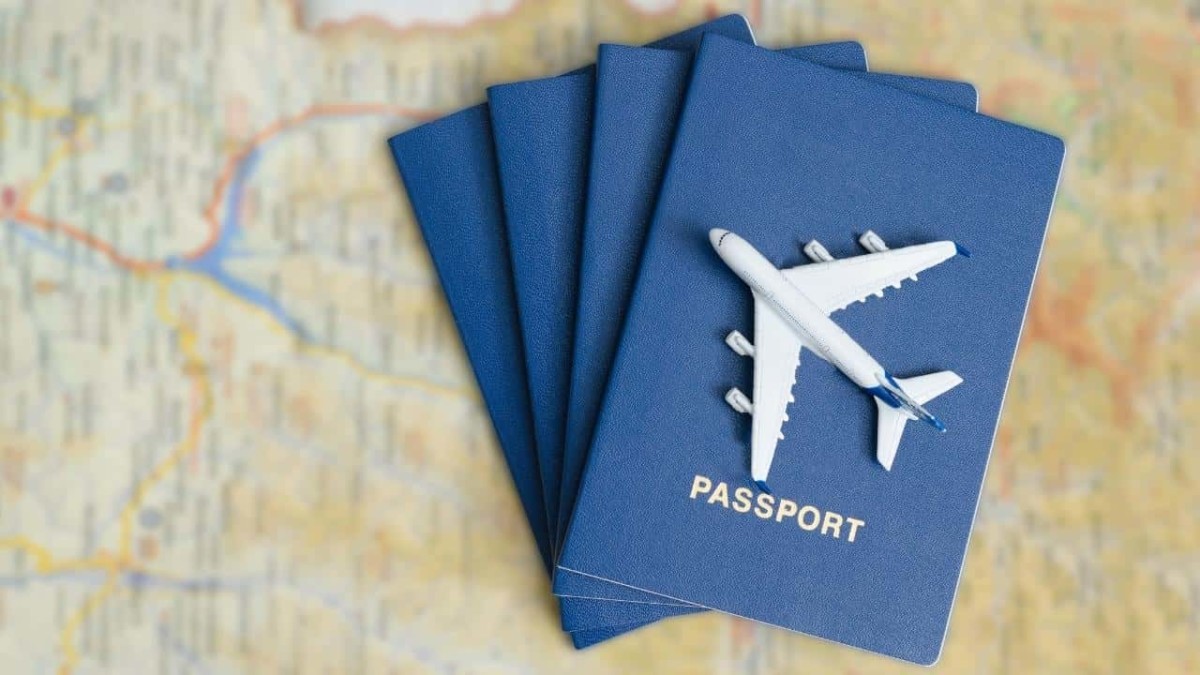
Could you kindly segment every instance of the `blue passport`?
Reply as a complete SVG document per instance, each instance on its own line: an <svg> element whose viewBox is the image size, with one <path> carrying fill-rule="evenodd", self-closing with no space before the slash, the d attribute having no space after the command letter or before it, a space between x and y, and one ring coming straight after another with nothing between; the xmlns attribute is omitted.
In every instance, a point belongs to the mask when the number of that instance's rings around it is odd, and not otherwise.
<svg viewBox="0 0 1200 675"><path fill-rule="evenodd" d="M486 107L476 106L394 136L389 144L463 340L538 549L548 570L551 563L549 528L545 518L533 446L533 438L519 334L514 311L509 320L493 311L493 307L512 307L512 288L494 165L495 161ZM589 646L620 634L607 630L573 633L571 637L577 647ZM481 279L473 273L480 267L497 272Z"/></svg>
<svg viewBox="0 0 1200 675"><path fill-rule="evenodd" d="M520 332L518 323L487 104L480 104L392 137L388 143L464 344L542 560L550 570L552 527L547 520L539 473ZM748 29L743 18L732 14L654 43L664 47L695 43L695 33L713 29L733 33ZM617 634L611 630L572 636L577 645L592 644ZM560 606L586 607L596 601L564 598Z"/></svg>
<svg viewBox="0 0 1200 675"><path fill-rule="evenodd" d="M548 494L559 489L570 376L580 246L593 106L594 73L588 72L489 88L489 104L499 165L506 221L517 295L517 304L524 340L543 489L551 524L555 523L560 497ZM836 43L793 49L793 55L840 67L864 68L866 56L858 43ZM619 587L582 580L571 596L631 601L676 604ZM563 625L586 625L565 609ZM572 477L572 491L579 481ZM738 37L750 39L749 31Z"/></svg>
<svg viewBox="0 0 1200 675"><path fill-rule="evenodd" d="M551 279L531 273L516 250L551 262L564 255L561 238L529 236L538 234L525 227L527 213L543 220L563 219L562 215L580 195L569 191L551 192L557 184L544 177L564 175L572 166L564 141L573 137L554 124L568 118L573 126L577 121L562 114L574 101L587 101L583 111L590 112L590 94L594 85L593 68L567 75L489 88L489 109L493 125L510 251L517 292L518 316L521 322L530 387L538 463L553 549L562 451L561 433L565 417L565 390L560 402L552 388L558 381L567 382L570 370L555 371L558 363L546 355L559 354L570 355L570 334L536 330L551 324L546 319L561 309L553 302L565 297ZM679 605L659 598L648 601L641 595L619 588L599 598L621 600L620 604L599 608L592 599L564 598L560 605L563 630L574 631L632 621L651 620L697 611L693 608L669 609L659 605ZM695 49L704 33L711 32L742 40L752 40L748 25L738 17L715 21L655 43L671 49ZM590 127L587 123L578 135L580 156L585 156ZM570 317L575 297L573 292L561 308ZM547 208L542 214L524 206L533 204ZM534 101L533 105L518 108L513 101ZM525 95L530 90L544 93L538 98ZM513 168L512 159L526 150ZM535 195L546 197L540 202L530 198ZM562 348L555 349L555 341L562 341ZM577 165L585 171L586 162Z"/></svg>
<svg viewBox="0 0 1200 675"><path fill-rule="evenodd" d="M488 104L494 132L510 254L515 280L518 316L523 333L540 476L553 549L557 545L556 533L567 388L569 382L572 320L575 306L574 279L564 286L561 276L543 272L573 267L578 255L578 223L582 222L582 187L586 174L586 157L590 134L591 95L594 85L594 68L590 67L568 75L494 86L488 89ZM742 41L753 41L749 25L739 18L715 21L656 44L674 49L695 50L704 31L713 31ZM572 223L572 236L556 231L561 223Z"/></svg>
<svg viewBox="0 0 1200 675"><path fill-rule="evenodd" d="M569 531L558 565L565 569L918 663L934 663L941 649L983 478L1062 165L1063 143L1054 137L731 40L709 37L698 52ZM934 403L949 432L910 428L890 473L874 462L875 404L841 374L809 353L797 372L796 397L770 475L774 496L754 491L749 472L749 422L730 411L721 394L732 384L748 388L753 366L732 354L721 338L731 329L753 326L751 292L716 256L707 238L710 227L734 229L780 268L801 263L799 244L817 238L837 257L859 254L852 236L872 228L894 247L952 238L975 254L923 273L919 281L837 314L838 324L899 376L952 368L966 381ZM833 514L856 528L809 527L808 520L775 517L786 500L807 516ZM754 498L754 509L741 509L741 489Z"/></svg>
<svg viewBox="0 0 1200 675"><path fill-rule="evenodd" d="M589 443L621 327L676 122L683 99L692 57L690 53L602 44L598 61L595 109L582 248L578 272L579 286L567 432L559 516L560 538L573 509ZM976 90L968 83L865 72L859 76L974 111L977 101ZM865 66L865 55L855 42L782 50L786 54L819 63L852 69ZM607 584L589 577L561 572L555 577L554 590L562 596L597 596Z"/></svg>

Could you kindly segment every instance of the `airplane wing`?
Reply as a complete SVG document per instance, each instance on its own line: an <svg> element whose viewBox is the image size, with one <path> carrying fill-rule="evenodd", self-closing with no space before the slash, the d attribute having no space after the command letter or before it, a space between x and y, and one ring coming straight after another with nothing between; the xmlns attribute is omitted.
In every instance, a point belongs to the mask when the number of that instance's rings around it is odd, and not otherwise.
<svg viewBox="0 0 1200 675"><path fill-rule="evenodd" d="M794 400L792 389L795 382L802 341L791 328L774 310L755 293L754 364L753 413L751 444L751 466L753 480L765 481L772 463L778 441L783 437L781 430L783 422L787 420L786 406Z"/></svg>
<svg viewBox="0 0 1200 675"><path fill-rule="evenodd" d="M956 244L948 240L872 253L824 262L811 263L780 271L787 279L827 313L833 313L856 301L864 301L871 295L882 296L883 290L889 286L898 288L903 280L911 278L915 280L916 274L943 262L958 253L967 254Z"/></svg>

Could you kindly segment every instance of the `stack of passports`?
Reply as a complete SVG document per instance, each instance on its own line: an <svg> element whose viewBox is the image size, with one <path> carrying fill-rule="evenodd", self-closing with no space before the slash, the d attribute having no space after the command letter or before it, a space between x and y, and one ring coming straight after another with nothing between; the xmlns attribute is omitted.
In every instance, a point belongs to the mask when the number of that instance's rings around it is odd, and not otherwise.
<svg viewBox="0 0 1200 675"><path fill-rule="evenodd" d="M558 76L489 87L486 102L394 136L389 145L462 339L561 613L561 626L580 649L664 619L712 609L926 665L939 656L1062 164L1064 144L1053 136L978 114L975 88L962 82L871 72L861 44L840 42L774 50L757 47L745 19L729 15L643 47L600 45L595 66ZM722 394L733 384L752 391L753 365L728 351L725 333L754 326L752 293L717 256L707 234L712 228L732 229L780 269L801 264L803 242L820 240L836 258L863 254L854 238L871 229L893 247L950 239L973 251L972 259L923 274L917 283L838 313L836 322L876 358L905 375L953 368L965 382L934 402L950 433L910 428L891 472L875 461L875 403L836 369L817 358L804 358L771 472L771 496L749 479L749 421L728 408ZM812 513L840 515L841 529L808 528L775 512L786 499Z"/></svg>

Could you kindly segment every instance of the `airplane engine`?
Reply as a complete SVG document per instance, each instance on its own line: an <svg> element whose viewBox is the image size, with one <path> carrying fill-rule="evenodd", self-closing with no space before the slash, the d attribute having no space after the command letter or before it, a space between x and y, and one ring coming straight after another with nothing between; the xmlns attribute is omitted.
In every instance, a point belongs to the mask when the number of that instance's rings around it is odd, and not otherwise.
<svg viewBox="0 0 1200 675"><path fill-rule="evenodd" d="M814 239L809 242L803 248L803 252L814 262L829 262L835 259L821 243Z"/></svg>
<svg viewBox="0 0 1200 675"><path fill-rule="evenodd" d="M755 351L753 344L738 331L734 330L727 335L725 341L730 348L736 353L742 356L754 357Z"/></svg>
<svg viewBox="0 0 1200 675"><path fill-rule="evenodd" d="M885 242L872 230L868 230L860 236L858 242L871 253L880 253L889 250Z"/></svg>
<svg viewBox="0 0 1200 675"><path fill-rule="evenodd" d="M881 237L872 230L868 230L861 235L858 242L866 249L872 253L881 253L890 249ZM909 277L912 281L917 281L917 274ZM901 287L900 283L896 283L891 286L896 289ZM878 292L876 297L882 297L882 292Z"/></svg>
<svg viewBox="0 0 1200 675"><path fill-rule="evenodd" d="M726 401L736 412L744 414L752 414L753 410L753 405L749 398L742 392L737 387L729 389L725 396Z"/></svg>

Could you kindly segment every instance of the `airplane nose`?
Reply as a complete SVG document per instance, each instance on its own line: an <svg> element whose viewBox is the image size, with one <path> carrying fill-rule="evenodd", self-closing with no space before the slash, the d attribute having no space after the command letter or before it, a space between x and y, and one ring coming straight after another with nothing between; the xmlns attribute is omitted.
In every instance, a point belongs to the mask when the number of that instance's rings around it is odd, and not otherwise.
<svg viewBox="0 0 1200 675"><path fill-rule="evenodd" d="M714 249L719 249L722 238L730 232L727 230L718 228L714 228L709 231L710 242Z"/></svg>

